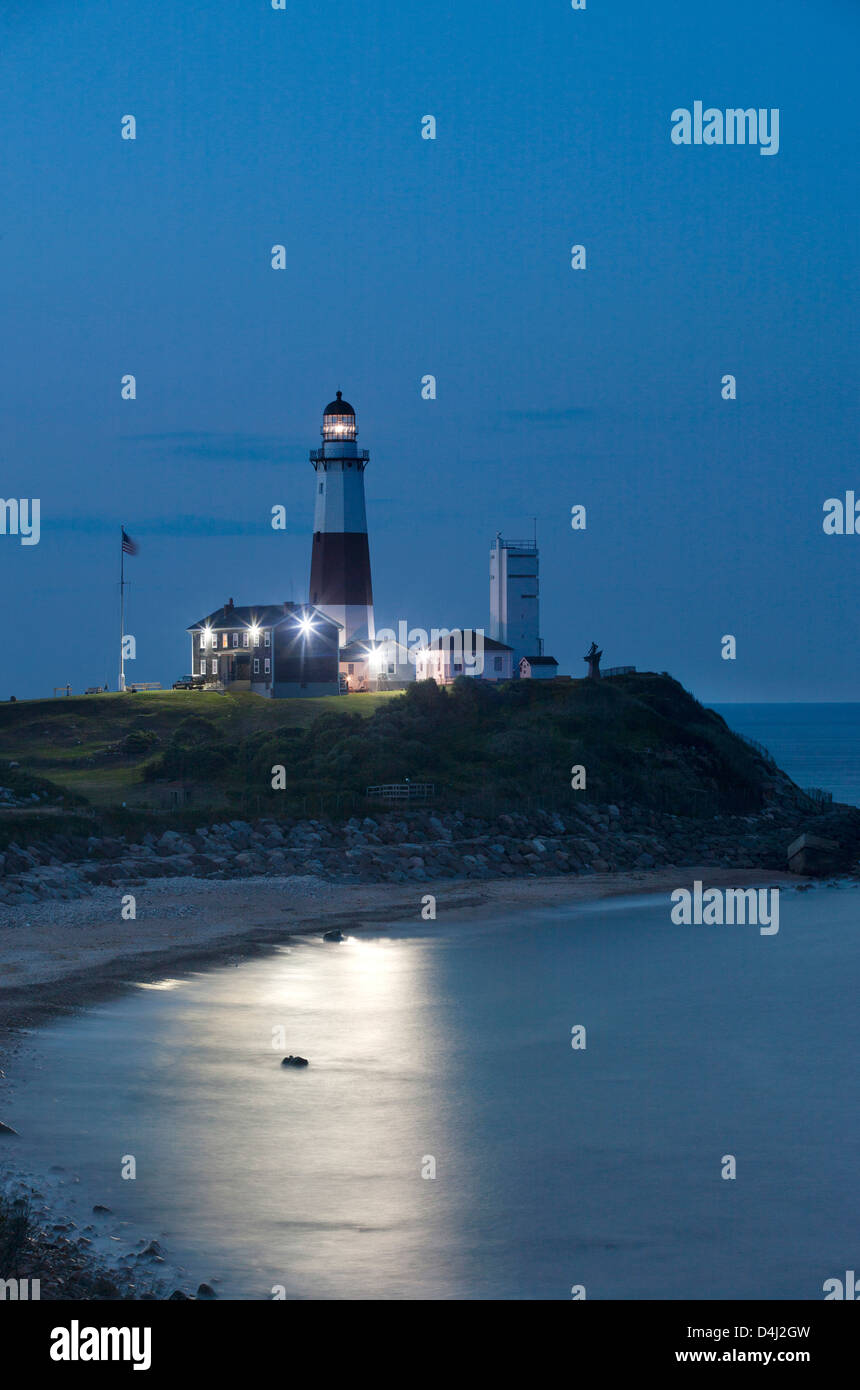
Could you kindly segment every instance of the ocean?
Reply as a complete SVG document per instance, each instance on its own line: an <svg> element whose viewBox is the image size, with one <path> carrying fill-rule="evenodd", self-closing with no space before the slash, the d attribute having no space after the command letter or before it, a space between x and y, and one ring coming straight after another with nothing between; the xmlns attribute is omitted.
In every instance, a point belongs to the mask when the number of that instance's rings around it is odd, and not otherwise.
<svg viewBox="0 0 860 1390"><path fill-rule="evenodd" d="M567 1299L576 1285L591 1299L817 1299L825 1279L856 1265L860 1204L856 1175L860 1114L856 1001L860 987L859 887L782 890L779 934L764 937L755 926L674 926L666 898L616 899L471 923L421 923L332 945L314 939L245 963L150 987L38 1030L14 1068L17 1084L4 1116L19 1132L15 1161L39 1177L39 1190L103 1253L192 1289L204 1279L225 1299ZM138 1255L151 1238L164 1249L165 1269ZM280 1067L286 1052L310 1059L303 1072ZM585 1048L572 1048L572 1028L585 1028ZM723 1178L727 1155L736 1163L736 1177ZM93 1217L96 1202L112 1214Z"/></svg>
<svg viewBox="0 0 860 1390"><path fill-rule="evenodd" d="M724 704L712 706L733 730L764 745L783 769L802 788L816 787L832 792L834 801L860 806L860 703L779 704Z"/></svg>

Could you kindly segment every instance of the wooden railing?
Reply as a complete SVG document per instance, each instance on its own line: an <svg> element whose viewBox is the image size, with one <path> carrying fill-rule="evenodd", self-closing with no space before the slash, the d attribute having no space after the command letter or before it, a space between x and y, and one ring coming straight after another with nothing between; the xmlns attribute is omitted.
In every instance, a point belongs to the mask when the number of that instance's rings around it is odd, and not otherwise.
<svg viewBox="0 0 860 1390"><path fill-rule="evenodd" d="M435 784L421 783L400 783L396 784L384 784L368 787L365 794L367 798L385 801L425 801L435 796Z"/></svg>

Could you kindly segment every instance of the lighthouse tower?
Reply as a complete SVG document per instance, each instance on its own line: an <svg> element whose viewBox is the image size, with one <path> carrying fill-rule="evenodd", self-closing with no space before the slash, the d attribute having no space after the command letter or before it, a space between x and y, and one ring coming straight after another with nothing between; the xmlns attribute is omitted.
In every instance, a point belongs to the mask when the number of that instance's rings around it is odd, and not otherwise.
<svg viewBox="0 0 860 1390"><path fill-rule="evenodd" d="M341 625L340 646L357 639L374 639L375 633L364 489L364 471L369 460L369 452L356 447L357 430L354 409L337 390L336 399L326 406L321 429L322 448L311 450L310 459L316 473L316 494L309 602Z"/></svg>

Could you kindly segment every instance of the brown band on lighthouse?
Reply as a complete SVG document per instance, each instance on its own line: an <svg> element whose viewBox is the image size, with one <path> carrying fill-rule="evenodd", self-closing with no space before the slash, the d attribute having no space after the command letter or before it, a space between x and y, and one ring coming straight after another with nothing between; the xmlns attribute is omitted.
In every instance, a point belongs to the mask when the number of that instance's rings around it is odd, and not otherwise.
<svg viewBox="0 0 860 1390"><path fill-rule="evenodd" d="M368 540L367 533L330 533L316 532L313 539L310 585L310 603L325 607L359 605L371 606L373 602Z"/></svg>

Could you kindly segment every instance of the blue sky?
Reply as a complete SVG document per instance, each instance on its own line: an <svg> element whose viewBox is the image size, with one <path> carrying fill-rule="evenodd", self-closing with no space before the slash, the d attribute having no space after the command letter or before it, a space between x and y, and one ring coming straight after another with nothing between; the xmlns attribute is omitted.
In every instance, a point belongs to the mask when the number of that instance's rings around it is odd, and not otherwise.
<svg viewBox="0 0 860 1390"><path fill-rule="evenodd" d="M488 549L494 534L527 535L536 515L541 549L543 638L566 672L580 676L592 637L611 663L672 672L704 700L854 700L860 669L854 610L860 537L823 535L822 502L856 487L857 383L856 4L602 4L444 3L374 0L272 11L270 1L79 0L77 4L11 2L0 16L0 268L3 362L0 378L0 497L40 497L43 529L37 547L0 535L0 579L15 632L3 645L0 698L116 680L119 523L137 539L127 622L139 649L134 676L167 683L188 669L186 626L233 595L238 604L307 597L314 480L306 451L318 444L322 408L338 387L357 409L361 444L372 451L366 481L377 624L488 626ZM780 109L780 152L765 158L753 147L673 145L670 113L693 104ZM587 531L570 531L571 504L587 505ZM587 270L570 269L571 244L587 246ZM270 529L272 505L288 508L287 532ZM720 399L723 374L737 376L737 401ZM720 659L724 633L737 636L737 661ZM120 378L136 375L137 400L121 401ZM271 270L270 247L286 245L287 270ZM420 399L423 374L437 376L437 400ZM136 116L137 140L120 140L121 117ZM436 115L437 140L419 138L423 115Z"/></svg>

